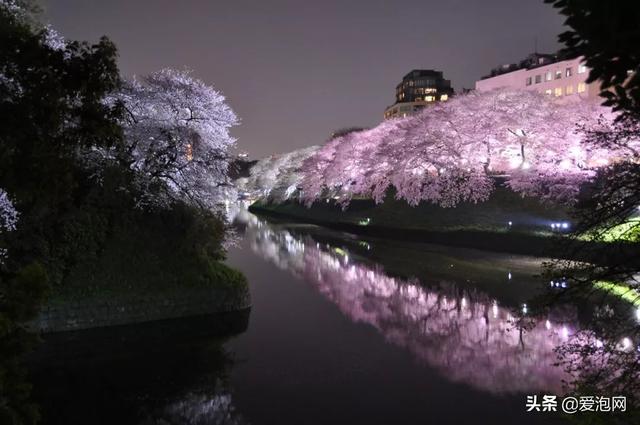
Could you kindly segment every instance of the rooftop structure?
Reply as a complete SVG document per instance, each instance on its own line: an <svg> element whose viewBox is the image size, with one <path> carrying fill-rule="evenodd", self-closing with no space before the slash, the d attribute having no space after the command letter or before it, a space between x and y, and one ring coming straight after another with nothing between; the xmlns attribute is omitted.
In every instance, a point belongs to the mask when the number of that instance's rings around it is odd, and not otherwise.
<svg viewBox="0 0 640 425"><path fill-rule="evenodd" d="M396 102L392 105L386 108L384 114L385 119L408 116L415 113L428 105L436 102L445 101L454 93L453 89L449 80L444 79L442 72L428 69L417 69L411 71L403 77L402 81L396 86Z"/></svg>

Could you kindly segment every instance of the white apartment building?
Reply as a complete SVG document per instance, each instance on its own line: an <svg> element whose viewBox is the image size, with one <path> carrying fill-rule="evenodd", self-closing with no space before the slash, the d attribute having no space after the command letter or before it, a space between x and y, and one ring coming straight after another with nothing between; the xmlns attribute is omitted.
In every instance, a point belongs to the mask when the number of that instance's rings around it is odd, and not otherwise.
<svg viewBox="0 0 640 425"><path fill-rule="evenodd" d="M535 54L531 55L526 59L518 64L509 64L493 70L490 76L483 77L475 83L475 89L479 91L486 91L498 88L512 88L538 91L558 99L560 101L571 101L598 98L600 90L598 82L589 83L585 82L590 72L582 62L582 57L558 61L554 55Z"/></svg>

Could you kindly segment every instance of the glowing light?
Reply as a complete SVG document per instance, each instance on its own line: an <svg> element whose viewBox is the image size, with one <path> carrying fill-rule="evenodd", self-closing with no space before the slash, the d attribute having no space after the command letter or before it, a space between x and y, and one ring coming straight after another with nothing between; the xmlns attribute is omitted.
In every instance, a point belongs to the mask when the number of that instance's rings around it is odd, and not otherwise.
<svg viewBox="0 0 640 425"><path fill-rule="evenodd" d="M508 280L511 280L512 279L512 275L510 271L507 276L508 276Z"/></svg>
<svg viewBox="0 0 640 425"><path fill-rule="evenodd" d="M364 226L368 225L370 222L370 218L367 217L358 221L358 224Z"/></svg>
<svg viewBox="0 0 640 425"><path fill-rule="evenodd" d="M631 348L632 344L632 342L630 338L626 337L622 339L621 344L623 350L627 350Z"/></svg>
<svg viewBox="0 0 640 425"><path fill-rule="evenodd" d="M519 157L513 157L509 159L509 167L513 169L520 167L521 163L522 163Z"/></svg>
<svg viewBox="0 0 640 425"><path fill-rule="evenodd" d="M494 301L492 308L493 316L495 318L499 317L498 316L498 307L497 302Z"/></svg>
<svg viewBox="0 0 640 425"><path fill-rule="evenodd" d="M569 170L571 169L573 164L572 163L570 160L566 159L565 159L560 162L559 167L562 170Z"/></svg>
<svg viewBox="0 0 640 425"><path fill-rule="evenodd" d="M509 221L508 224L510 226L512 226L512 221Z"/></svg>
<svg viewBox="0 0 640 425"><path fill-rule="evenodd" d="M528 309L527 304L523 304L522 311L523 314L527 314L528 313Z"/></svg>
<svg viewBox="0 0 640 425"><path fill-rule="evenodd" d="M565 222L561 224L562 228L564 229L568 229L569 227L569 223Z"/></svg>
<svg viewBox="0 0 640 425"><path fill-rule="evenodd" d="M546 320L545 324L545 328L548 330L550 330L552 326L550 321L548 320Z"/></svg>
<svg viewBox="0 0 640 425"><path fill-rule="evenodd" d="M569 331L567 327L568 326L563 326L561 332L562 337L565 339L567 339L569 335Z"/></svg>

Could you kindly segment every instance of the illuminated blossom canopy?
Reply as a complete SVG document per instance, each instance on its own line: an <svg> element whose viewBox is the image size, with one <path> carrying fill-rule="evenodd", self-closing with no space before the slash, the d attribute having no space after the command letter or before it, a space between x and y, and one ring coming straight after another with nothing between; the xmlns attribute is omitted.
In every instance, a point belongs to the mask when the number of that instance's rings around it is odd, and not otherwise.
<svg viewBox="0 0 640 425"><path fill-rule="evenodd" d="M5 231L10 231L15 230L18 218L18 214L14 207L12 202L7 194L4 190L0 188L0 232Z"/></svg>
<svg viewBox="0 0 640 425"><path fill-rule="evenodd" d="M150 203L166 203L176 199L214 209L225 197L230 184L227 174L230 158L228 151L236 141L229 133L230 128L238 124L238 118L225 101L225 97L208 85L192 76L186 71L164 69L153 74L126 82L120 93L115 94L112 100L122 102L126 111L126 120L123 124L125 132L125 139L131 156L130 167L134 170L143 193L152 193L156 197L146 201Z"/></svg>
<svg viewBox="0 0 640 425"><path fill-rule="evenodd" d="M7 193L2 189L0 187L0 234L9 231L15 230L19 215ZM0 265L4 260L8 251L5 248L0 248Z"/></svg>
<svg viewBox="0 0 640 425"><path fill-rule="evenodd" d="M373 129L354 132L332 139L303 162L301 170L301 199L309 205L319 198L333 196L346 205L354 195L369 196L380 203L391 186L395 188L397 196L412 205L426 200L447 208L464 201L478 202L488 199L495 186L494 176L503 176L510 188L523 195L564 202L574 202L582 184L593 178L597 169L623 157L623 151L589 145L584 134L609 124L613 118L611 111L590 102L559 104L547 96L533 91L496 90L490 92L472 93L435 105L412 117L385 121Z"/></svg>
<svg viewBox="0 0 640 425"><path fill-rule="evenodd" d="M282 201L288 198L292 193L296 191L301 178L300 171L303 161L315 153L319 146L312 146L305 148L282 154L276 154L260 160L251 168L249 177L240 178L236 182L238 189L275 201Z"/></svg>

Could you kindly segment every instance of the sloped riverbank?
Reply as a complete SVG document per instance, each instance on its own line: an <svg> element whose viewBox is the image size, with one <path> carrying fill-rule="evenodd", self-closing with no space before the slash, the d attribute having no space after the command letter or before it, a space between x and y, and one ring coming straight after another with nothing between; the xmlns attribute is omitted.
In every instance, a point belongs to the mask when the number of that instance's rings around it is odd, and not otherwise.
<svg viewBox="0 0 640 425"><path fill-rule="evenodd" d="M625 242L598 243L567 238L572 226L569 211L561 206L544 205L534 200L522 197L501 187L484 203L464 203L454 208L445 208L423 203L414 207L401 200L396 200L390 195L381 205L367 199L355 199L344 209L332 201L315 203L309 208L295 201L288 201L281 203L267 203L259 201L250 206L249 210L255 214L278 219L308 223L367 237L373 237L416 242L423 242L481 249L490 251L568 259L605 264L616 261L621 256L630 257L629 253L637 250L637 245Z"/></svg>

